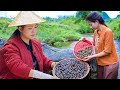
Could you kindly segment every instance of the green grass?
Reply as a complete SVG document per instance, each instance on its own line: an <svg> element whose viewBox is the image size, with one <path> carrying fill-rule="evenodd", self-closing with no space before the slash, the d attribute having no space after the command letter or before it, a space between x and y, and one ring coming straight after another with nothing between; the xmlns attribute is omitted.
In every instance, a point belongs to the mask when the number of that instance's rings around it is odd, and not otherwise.
<svg viewBox="0 0 120 90"><path fill-rule="evenodd" d="M93 33L93 32L90 28L88 24L87 24L85 20L81 19L79 22L75 22L79 19L77 18L76 18L72 16L71 17L62 19L61 20L52 22L48 21L45 22L40 24L38 28L37 37L41 42L45 42L52 46L57 47L65 47L70 42L78 40L82 37L82 34L89 33ZM12 20L11 20L7 18L0 18L0 37L6 40L9 39L9 38L14 31L15 31L17 27L9 27L9 28L7 27L8 25ZM115 40L116 39L120 39L120 18L118 18L111 20L107 20L106 23L111 29L114 33Z"/></svg>

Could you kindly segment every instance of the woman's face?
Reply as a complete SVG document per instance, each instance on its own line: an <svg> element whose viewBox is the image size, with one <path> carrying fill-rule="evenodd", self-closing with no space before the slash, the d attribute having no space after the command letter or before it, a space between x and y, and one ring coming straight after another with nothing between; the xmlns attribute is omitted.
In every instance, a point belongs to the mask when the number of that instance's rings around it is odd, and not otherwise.
<svg viewBox="0 0 120 90"><path fill-rule="evenodd" d="M33 39L36 37L37 29L38 25L36 24L29 24L27 25L23 26L25 27L19 27L18 30L19 28L21 38L24 39L28 40Z"/></svg>
<svg viewBox="0 0 120 90"><path fill-rule="evenodd" d="M94 22L88 21L86 22L90 25L90 29L91 28L94 30L98 29L99 23L98 21Z"/></svg>

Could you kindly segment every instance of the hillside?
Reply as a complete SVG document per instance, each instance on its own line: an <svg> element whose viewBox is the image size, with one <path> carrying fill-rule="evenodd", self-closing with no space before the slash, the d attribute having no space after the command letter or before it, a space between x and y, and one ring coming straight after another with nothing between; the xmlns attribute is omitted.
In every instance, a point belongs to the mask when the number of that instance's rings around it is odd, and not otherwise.
<svg viewBox="0 0 120 90"><path fill-rule="evenodd" d="M48 20L45 22L40 24L38 28L37 38L42 42L48 43L49 45L57 47L61 47L67 45L65 44L71 41L74 41L79 40L82 36L82 34L90 33L94 33L93 32L88 25L85 20L82 19L78 21L78 18L71 16L70 17L66 17L62 19L56 19L56 20L54 19ZM18 28L16 27L9 27L9 28L7 27L8 25L12 20L8 18L0 18L0 37L4 39L5 40L9 39L9 38L14 31ZM115 36L115 39L120 39L120 19L119 17L113 20L107 20L106 23L113 31Z"/></svg>

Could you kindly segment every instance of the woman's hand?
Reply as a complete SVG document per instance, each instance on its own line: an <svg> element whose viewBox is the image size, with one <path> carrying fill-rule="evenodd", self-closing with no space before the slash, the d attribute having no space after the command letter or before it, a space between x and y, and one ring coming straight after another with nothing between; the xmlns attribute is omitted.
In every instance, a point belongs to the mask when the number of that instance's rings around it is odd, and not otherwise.
<svg viewBox="0 0 120 90"><path fill-rule="evenodd" d="M91 60L89 59L96 57L93 55L89 55L91 56L83 57L86 59L82 61L86 61Z"/></svg>
<svg viewBox="0 0 120 90"><path fill-rule="evenodd" d="M51 65L52 69L58 62L53 62Z"/></svg>
<svg viewBox="0 0 120 90"><path fill-rule="evenodd" d="M53 76L53 79L60 79L60 78Z"/></svg>
<svg viewBox="0 0 120 90"><path fill-rule="evenodd" d="M85 41L87 39L85 37L82 37L78 40L81 41L79 40Z"/></svg>
<svg viewBox="0 0 120 90"><path fill-rule="evenodd" d="M52 75L48 74L42 72L37 70L31 69L29 74L29 78L30 77L38 79L55 79Z"/></svg>

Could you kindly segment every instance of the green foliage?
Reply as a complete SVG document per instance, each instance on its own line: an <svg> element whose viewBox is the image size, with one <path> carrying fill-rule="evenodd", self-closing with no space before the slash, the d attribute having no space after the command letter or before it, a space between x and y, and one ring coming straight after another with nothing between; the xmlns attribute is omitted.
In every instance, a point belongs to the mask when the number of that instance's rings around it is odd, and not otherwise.
<svg viewBox="0 0 120 90"><path fill-rule="evenodd" d="M38 37L40 41L43 41L49 44L50 45L54 46L59 47L64 43L65 45L65 42L77 40L80 38L81 38L81 34L75 31L74 28L74 27L67 25L67 22L66 25L60 22L61 23L47 22L45 23L41 23L40 27L38 28L37 39Z"/></svg>
<svg viewBox="0 0 120 90"><path fill-rule="evenodd" d="M114 33L114 38L116 39L120 39L120 17L118 17L112 20L110 18L107 22L106 20L107 23L105 24L109 25L107 26L111 28L111 29Z"/></svg>
<svg viewBox="0 0 120 90"><path fill-rule="evenodd" d="M10 19L4 18L0 18L0 30L6 30L7 27L10 22Z"/></svg>
<svg viewBox="0 0 120 90"><path fill-rule="evenodd" d="M77 22L75 22L79 19L78 18L73 16L67 17L63 16L65 17L59 17L58 19L54 19L46 17L45 19L48 21L45 22L40 24L38 28L37 37L41 42L43 42L47 43L52 46L59 47L63 47L71 43L68 43L74 41L75 41L80 39L82 36L82 34L91 33L93 33L93 29L92 31L90 27L86 22L85 19L81 19ZM12 20L7 18L0 18L0 37L6 40L9 39L9 38L13 32L18 28L16 27L9 27L9 28L7 27L8 25ZM120 39L120 17L119 17L115 19L108 19L106 22L106 23L111 29L114 33L115 40L116 39ZM88 13L87 10L86 13ZM85 16L86 15L84 11ZM81 17L84 18L86 17ZM101 13L100 11L99 13Z"/></svg>
<svg viewBox="0 0 120 90"><path fill-rule="evenodd" d="M9 28L8 29L8 25L12 20L8 18L0 18L0 37L6 40L9 39L10 35L12 34L15 29L15 27Z"/></svg>
<svg viewBox="0 0 120 90"><path fill-rule="evenodd" d="M86 20L87 15L92 12L94 11L78 11L77 10L76 15L77 21L76 19L75 23L78 23L82 20ZM102 11L95 11L96 12L101 15L102 15Z"/></svg>
<svg viewBox="0 0 120 90"><path fill-rule="evenodd" d="M91 11L78 11L77 10L76 17L81 19L85 19L87 16Z"/></svg>
<svg viewBox="0 0 120 90"><path fill-rule="evenodd" d="M78 23L77 24L79 28L78 27L76 31L82 34L87 33L92 33L93 31L90 27L86 22L86 20L82 20Z"/></svg>

